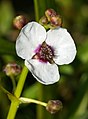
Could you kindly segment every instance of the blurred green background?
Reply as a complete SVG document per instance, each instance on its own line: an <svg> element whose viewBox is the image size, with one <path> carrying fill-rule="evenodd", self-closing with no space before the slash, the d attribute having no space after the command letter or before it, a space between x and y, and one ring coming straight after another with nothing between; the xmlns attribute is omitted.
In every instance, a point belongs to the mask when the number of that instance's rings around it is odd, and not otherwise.
<svg viewBox="0 0 88 119"><path fill-rule="evenodd" d="M22 96L37 99L46 102L51 99L58 99L62 101L63 105L63 109L57 113L53 115L46 111L44 107L33 104L21 104L17 112L16 117L15 119L88 119L88 0L35 0L39 2L38 3L39 16L40 18L43 14L44 16L44 11L48 8L52 8L56 10L63 18L63 27L67 28L68 30L71 34L75 41L77 48L77 55L73 63L69 64L70 65L59 66L60 72L61 77L59 82L55 84L47 86L45 86L37 82L31 74L29 71L29 73L26 80L22 94ZM11 62L15 62L22 66L23 68L24 61L16 55L15 48L15 41L18 34L18 30L16 30L13 26L13 21L14 17L21 14L25 16L26 16L29 21L32 21L36 19L35 11L34 2L33 0L0 0L0 82L7 90L11 92L12 90L12 84L10 78L3 73L3 68L7 63ZM0 119L6 119L10 104L10 102L6 95L0 89ZM17 81L19 76L15 78L17 83Z"/></svg>

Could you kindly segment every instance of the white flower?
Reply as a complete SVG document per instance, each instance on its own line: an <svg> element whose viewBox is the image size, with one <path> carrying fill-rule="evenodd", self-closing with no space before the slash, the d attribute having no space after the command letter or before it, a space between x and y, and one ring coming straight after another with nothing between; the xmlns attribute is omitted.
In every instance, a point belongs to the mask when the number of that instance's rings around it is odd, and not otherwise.
<svg viewBox="0 0 88 119"><path fill-rule="evenodd" d="M70 63L73 61L76 55L76 48L73 40L71 36L67 31L66 29L59 27L58 28L53 30L48 30L50 31L46 32L45 28L36 22L31 22L22 28L22 29L17 39L16 44L16 51L18 55L19 56L24 59L25 59L25 64L27 67L31 72L36 79L43 84L48 85L48 84L52 84L56 82L60 79L59 70L58 72L58 67L57 65L69 64Z"/></svg>

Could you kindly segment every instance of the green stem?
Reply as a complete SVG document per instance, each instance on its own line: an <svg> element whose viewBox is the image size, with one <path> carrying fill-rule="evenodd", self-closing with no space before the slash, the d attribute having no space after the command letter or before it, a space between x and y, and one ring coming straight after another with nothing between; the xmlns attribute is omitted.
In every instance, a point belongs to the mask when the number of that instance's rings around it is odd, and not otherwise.
<svg viewBox="0 0 88 119"><path fill-rule="evenodd" d="M28 70L25 65L20 76L19 81L17 85L17 87L14 94L17 98L19 98L21 94L24 84L26 77L28 73ZM12 100L10 108L8 114L7 119L14 119L19 105L19 101L16 101Z"/></svg>
<svg viewBox="0 0 88 119"><path fill-rule="evenodd" d="M38 23L39 19L39 15L38 4L38 0L34 0L34 5L35 15L35 19Z"/></svg>
<svg viewBox="0 0 88 119"><path fill-rule="evenodd" d="M38 104L36 110L37 108L37 113L36 118L39 119L43 119L43 107L42 107L39 105ZM39 83L39 87L38 85L39 88L38 99L41 100L43 99L43 88L42 84Z"/></svg>
<svg viewBox="0 0 88 119"><path fill-rule="evenodd" d="M13 75L10 75L11 81L12 81L13 89L13 93L15 91L16 87L16 83Z"/></svg>
<svg viewBox="0 0 88 119"><path fill-rule="evenodd" d="M21 97L19 100L23 103L33 103L44 106L45 108L47 105L47 103L39 101L39 100L32 99Z"/></svg>
<svg viewBox="0 0 88 119"><path fill-rule="evenodd" d="M4 89L0 83L0 89L6 94L10 94L5 88Z"/></svg>
<svg viewBox="0 0 88 119"><path fill-rule="evenodd" d="M26 66L25 65L20 76L20 78L16 89L14 94L18 99L20 96L25 82L26 77L28 73L28 70Z"/></svg>
<svg viewBox="0 0 88 119"><path fill-rule="evenodd" d="M7 118L8 119L14 119L19 105L19 102L17 101L12 101L11 104Z"/></svg>

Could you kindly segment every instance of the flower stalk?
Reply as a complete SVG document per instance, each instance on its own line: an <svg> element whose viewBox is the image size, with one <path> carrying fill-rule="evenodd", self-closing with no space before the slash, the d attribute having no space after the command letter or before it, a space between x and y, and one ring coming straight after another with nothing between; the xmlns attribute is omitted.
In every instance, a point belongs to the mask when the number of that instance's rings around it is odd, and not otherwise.
<svg viewBox="0 0 88 119"><path fill-rule="evenodd" d="M47 105L47 103L43 102L33 99L26 98L22 97L21 96L19 100L23 103L33 103L44 106L45 108Z"/></svg>
<svg viewBox="0 0 88 119"><path fill-rule="evenodd" d="M28 73L28 69L26 67L25 65L20 76L18 84L14 93L14 94L18 99L20 96L22 91L26 78L26 77ZM19 106L19 101L13 100L11 100L11 104L8 114L7 119L14 119L18 108Z"/></svg>

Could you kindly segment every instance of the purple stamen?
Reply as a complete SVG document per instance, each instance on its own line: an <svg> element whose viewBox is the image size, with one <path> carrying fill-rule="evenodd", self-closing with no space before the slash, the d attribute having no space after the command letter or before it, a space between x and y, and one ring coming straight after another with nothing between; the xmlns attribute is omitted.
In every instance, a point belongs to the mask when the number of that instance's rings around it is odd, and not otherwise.
<svg viewBox="0 0 88 119"><path fill-rule="evenodd" d="M45 43L47 42L44 41L41 46L40 44L37 49L35 51L36 54L32 57L35 59L39 59L39 61L47 63L48 62L52 64L53 63L54 63L53 59L54 55L54 51L52 47Z"/></svg>

